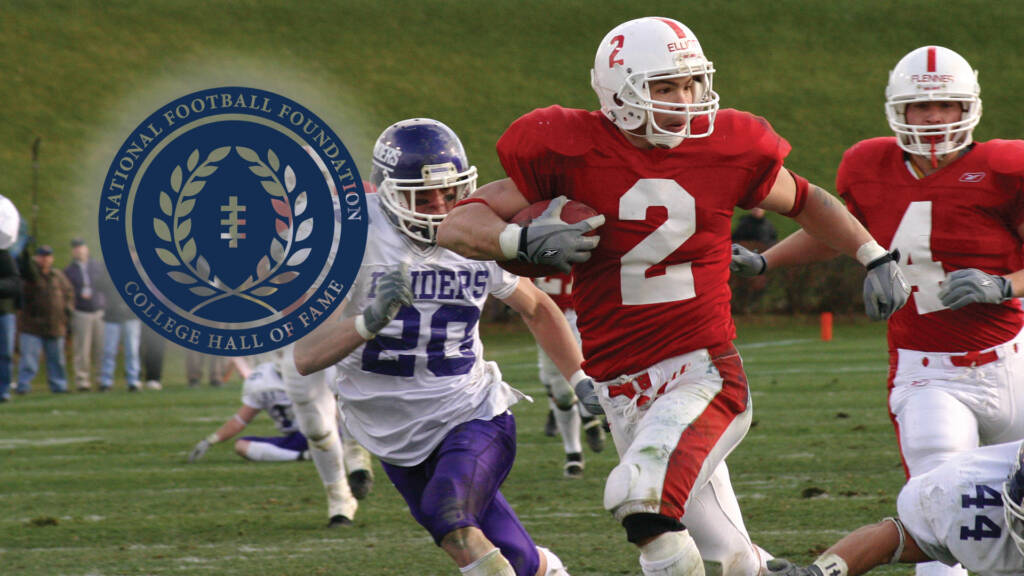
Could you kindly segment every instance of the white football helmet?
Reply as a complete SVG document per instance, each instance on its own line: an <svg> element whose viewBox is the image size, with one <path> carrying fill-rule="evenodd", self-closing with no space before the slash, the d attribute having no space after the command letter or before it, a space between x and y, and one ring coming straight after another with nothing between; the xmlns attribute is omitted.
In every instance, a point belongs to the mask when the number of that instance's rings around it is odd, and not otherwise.
<svg viewBox="0 0 1024 576"><path fill-rule="evenodd" d="M416 211L415 196L419 192L455 187L457 202L468 196L476 189L477 168L470 165L462 144L456 134L445 124L433 119L416 118L400 121L390 126L379 136L374 148L371 182L376 188L386 215L401 233L422 244L433 245L436 240L436 229L447 214L427 214Z"/></svg>
<svg viewBox="0 0 1024 576"><path fill-rule="evenodd" d="M1018 452L1016 463L1008 479L1004 484L1002 493L1003 499L1005 524L1020 553L1024 556L1024 508L1021 507L1024 500L1024 473L1021 466L1024 465L1024 445L1022 445Z"/></svg>
<svg viewBox="0 0 1024 576"><path fill-rule="evenodd" d="M891 72L886 91L885 110L890 127L895 132L899 146L908 153L936 158L942 157L965 148L972 142L972 133L981 118L982 108L977 73L964 58L952 50L937 46L927 46L916 49L902 58ZM947 124L913 125L907 123L905 112L907 104L914 102L928 102L933 101L959 102L963 111L960 121Z"/></svg>
<svg viewBox="0 0 1024 576"><path fill-rule="evenodd" d="M671 148L677 146L686 138L707 137L713 132L714 119L719 106L719 96L712 89L714 66L706 58L695 35L682 23L668 18L646 17L622 23L609 32L602 41L596 53L594 67L591 72L592 86L599 98L602 112L620 129L644 138L652 145ZM694 103L683 104L652 100L648 83L653 79L668 79L692 76L695 88ZM685 125L680 132L671 132L658 127L653 118L654 111L664 114L675 114L685 118ZM704 117L707 123L694 127L693 120Z"/></svg>

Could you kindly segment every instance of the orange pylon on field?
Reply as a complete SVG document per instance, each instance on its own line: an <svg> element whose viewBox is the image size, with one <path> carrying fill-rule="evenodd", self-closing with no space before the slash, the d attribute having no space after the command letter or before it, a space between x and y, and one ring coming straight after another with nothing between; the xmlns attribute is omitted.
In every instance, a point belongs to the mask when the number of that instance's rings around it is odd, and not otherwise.
<svg viewBox="0 0 1024 576"><path fill-rule="evenodd" d="M829 312L822 312L820 319L820 328L821 340L827 342L832 340L833 334L833 313Z"/></svg>

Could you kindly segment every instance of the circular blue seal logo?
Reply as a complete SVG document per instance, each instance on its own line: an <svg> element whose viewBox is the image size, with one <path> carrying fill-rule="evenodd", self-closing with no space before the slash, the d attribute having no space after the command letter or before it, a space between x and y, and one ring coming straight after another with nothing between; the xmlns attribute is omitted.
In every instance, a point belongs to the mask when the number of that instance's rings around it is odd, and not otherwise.
<svg viewBox="0 0 1024 576"><path fill-rule="evenodd" d="M187 348L212 354L242 356L278 349L311 331L340 304L359 271L367 236L366 204L362 181L352 158L340 138L315 114L288 98L266 91L243 87L222 87L191 93L168 104L144 120L118 150L104 182L99 217L102 252L114 286L136 315L160 334Z"/></svg>

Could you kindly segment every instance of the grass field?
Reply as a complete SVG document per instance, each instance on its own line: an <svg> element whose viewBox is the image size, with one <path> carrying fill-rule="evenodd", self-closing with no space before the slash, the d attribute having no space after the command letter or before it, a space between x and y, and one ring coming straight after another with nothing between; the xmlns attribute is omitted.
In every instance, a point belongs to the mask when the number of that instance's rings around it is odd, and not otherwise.
<svg viewBox="0 0 1024 576"><path fill-rule="evenodd" d="M184 463L189 448L231 415L240 402L238 382L221 389L189 389L183 382L181 357L173 353L168 359L165 391L128 394L120 382L112 393L51 396L38 381L32 393L0 407L0 573L7 575L160 575L183 574L238 575L447 575L455 572L446 557L411 518L396 491L377 467L377 486L359 510L354 527L327 531L324 494L312 463L256 464L239 459L227 445L216 445L199 464ZM752 538L773 553L807 561L847 531L892 513L903 477L892 429L886 414L884 325L861 322L839 322L833 342L820 342L816 323L809 320L770 318L740 321L738 344L744 357L755 403L755 426L728 462ZM499 362L508 381L539 400L514 409L519 425L519 456L504 491L537 542L555 549L575 576L637 574L636 554L601 505L604 478L615 462L614 449L587 455L586 477L580 482L561 478L561 443L542 434L546 409L536 377L534 344L528 334L507 325L485 325L487 357ZM268 418L259 417L246 433L273 433ZM877 570L881 574L911 574L909 567Z"/></svg>

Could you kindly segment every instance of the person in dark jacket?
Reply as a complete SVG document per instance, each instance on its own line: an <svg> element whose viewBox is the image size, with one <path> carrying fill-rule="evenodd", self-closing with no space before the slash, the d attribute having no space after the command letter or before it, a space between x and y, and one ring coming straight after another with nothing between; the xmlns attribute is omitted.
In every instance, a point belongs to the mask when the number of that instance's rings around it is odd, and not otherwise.
<svg viewBox="0 0 1024 576"><path fill-rule="evenodd" d="M19 260L20 271L23 279L22 306L19 317L21 331L19 341L21 354L16 392L21 395L29 392L31 382L39 370L39 353L45 353L47 365L47 378L51 393L67 393L66 362L64 352L64 342L68 327L68 322L73 303L73 288L61 270L53 268L53 249L47 245L41 245L33 251L24 249Z"/></svg>
<svg viewBox="0 0 1024 576"><path fill-rule="evenodd" d="M103 292L96 290L95 283L105 272L101 264L89 256L89 247L82 238L76 238L71 241L71 252L72 260L64 269L64 273L74 288L74 306L71 316L71 334L73 354L73 369L77 391L91 391L91 372L102 348L104 326L103 319L106 297Z"/></svg>
<svg viewBox="0 0 1024 576"><path fill-rule="evenodd" d="M21 295L21 278L16 264L9 249L0 250L0 403L8 401L10 397L10 387L12 380L12 366L17 319L16 314L17 305Z"/></svg>

